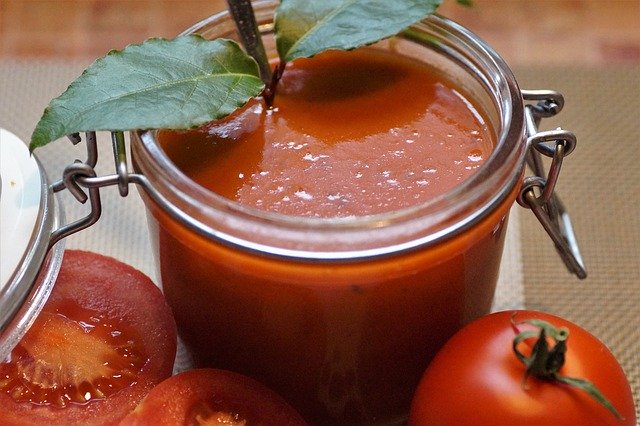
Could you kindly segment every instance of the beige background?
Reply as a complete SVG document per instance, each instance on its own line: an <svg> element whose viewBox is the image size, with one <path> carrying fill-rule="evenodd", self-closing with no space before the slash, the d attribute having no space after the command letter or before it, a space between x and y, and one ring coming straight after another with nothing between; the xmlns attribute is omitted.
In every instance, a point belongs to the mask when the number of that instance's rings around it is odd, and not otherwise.
<svg viewBox="0 0 640 426"><path fill-rule="evenodd" d="M461 7L453 0L444 0L439 12L461 23L482 36L513 66L534 64L551 65L565 64L586 65L620 63L638 63L640 59L640 0L475 0L472 8ZM17 57L96 58L111 49L124 47L127 43L138 42L150 36L172 37L196 21L224 8L225 0L0 0L0 57Z"/></svg>

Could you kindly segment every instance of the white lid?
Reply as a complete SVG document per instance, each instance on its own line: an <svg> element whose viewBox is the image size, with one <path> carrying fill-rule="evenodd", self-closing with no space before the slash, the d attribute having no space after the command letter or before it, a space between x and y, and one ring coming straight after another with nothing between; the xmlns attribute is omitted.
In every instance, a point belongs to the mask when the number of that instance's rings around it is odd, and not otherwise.
<svg viewBox="0 0 640 426"><path fill-rule="evenodd" d="M1 181L0 204L0 293L2 293L16 271L21 264L35 231L41 206L42 188L42 179L40 169L35 158L30 153L25 143L14 134L0 127L0 173Z"/></svg>
<svg viewBox="0 0 640 426"><path fill-rule="evenodd" d="M61 264L64 248L62 243L55 244L50 251L50 240L53 229L59 226L63 213L54 201L53 193L48 183L46 176L35 157L29 153L27 145L15 135L0 127L0 176L1 180L0 209L0 362L4 359L27 331L44 305L51 291Z"/></svg>

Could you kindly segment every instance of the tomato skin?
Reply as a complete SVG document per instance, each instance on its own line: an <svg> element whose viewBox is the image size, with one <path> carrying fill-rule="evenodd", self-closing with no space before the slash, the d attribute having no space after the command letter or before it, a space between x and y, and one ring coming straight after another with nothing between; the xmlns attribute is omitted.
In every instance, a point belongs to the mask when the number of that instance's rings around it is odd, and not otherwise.
<svg viewBox="0 0 640 426"><path fill-rule="evenodd" d="M67 250L55 285L42 313L27 334L36 333L42 317L60 314L74 314L68 312L70 306L82 307L94 312L104 313L105 317L115 324L126 324L127 329L135 330L139 340L134 343L143 357L144 363L133 384L117 391L104 399L98 399L82 404L70 404L62 408L16 401L4 391L0 391L0 422L3 426L18 425L73 425L77 424L106 425L116 424L131 411L155 385L171 375L175 358L177 339L176 324L161 292L148 277L130 266L111 258L94 253L75 250ZM71 352L64 348L59 349L66 355L63 364L73 365L83 355Z"/></svg>
<svg viewBox="0 0 640 426"><path fill-rule="evenodd" d="M567 343L566 361L559 373L566 376L586 379L594 383L624 417L621 421L582 390L530 377L523 388L524 365L513 354L512 343L515 334L511 321L514 310L489 314L468 325L455 335L436 356L426 371L416 391L412 405L409 424L413 426L430 425L473 425L566 426L613 425L636 425L634 403L630 385L622 369L608 348L595 337L580 327L564 319L546 313L533 311L517 311L515 322L536 318L546 321L557 327L567 326L570 333ZM520 331L531 327L527 325L518 325Z"/></svg>
<svg viewBox="0 0 640 426"><path fill-rule="evenodd" d="M207 368L184 371L166 380L154 388L136 409L121 422L119 426L151 426L199 424L215 424L213 413L221 413L225 416L233 417L237 414L240 421L245 420L247 425L267 425L297 426L306 424L299 414L279 396L265 386L250 378L230 371ZM198 415L200 420L195 422Z"/></svg>

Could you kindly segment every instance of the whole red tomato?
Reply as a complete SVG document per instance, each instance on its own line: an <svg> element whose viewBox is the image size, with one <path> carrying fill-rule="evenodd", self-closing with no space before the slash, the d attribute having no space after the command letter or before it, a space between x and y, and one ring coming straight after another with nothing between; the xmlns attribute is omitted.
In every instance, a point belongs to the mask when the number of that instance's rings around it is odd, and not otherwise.
<svg viewBox="0 0 640 426"><path fill-rule="evenodd" d="M90 252L67 250L55 285L47 302L35 322L7 360L0 361L0 422L1 426L20 425L102 425L115 424L134 409L151 388L171 375L176 351L176 327L170 310L161 292L148 277L130 266L111 258Z"/></svg>
<svg viewBox="0 0 640 426"><path fill-rule="evenodd" d="M476 426L491 425L536 425L570 426L609 425L637 425L631 388L621 367L607 347L591 334L573 323L553 315L532 311L512 311L492 314L481 318L465 327L452 338L437 355L426 371L417 389L412 405L409 424L414 426L427 425L472 425ZM523 322L533 319L543 320L558 328L565 327L569 331L563 365L558 371L559 376L585 379L594 384L619 412L619 418L583 390L549 379L541 379L531 376L525 380L525 366L515 354L512 345L518 330L533 334L540 329ZM516 347L525 357L530 355L537 338L531 338L518 343ZM543 344L554 345L546 337Z"/></svg>

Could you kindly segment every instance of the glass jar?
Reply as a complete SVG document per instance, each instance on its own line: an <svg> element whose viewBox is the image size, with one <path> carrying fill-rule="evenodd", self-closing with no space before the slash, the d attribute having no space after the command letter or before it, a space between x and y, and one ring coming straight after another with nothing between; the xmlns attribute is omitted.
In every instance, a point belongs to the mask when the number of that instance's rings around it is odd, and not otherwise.
<svg viewBox="0 0 640 426"><path fill-rule="evenodd" d="M443 343L463 325L489 311L497 281L508 213L520 190L526 152L523 99L513 75L499 56L469 31L436 14L378 46L393 46L393 51L422 60L441 70L475 99L495 131L496 147L487 162L471 177L435 200L398 211L354 218L325 219L293 217L251 209L210 192L192 181L170 161L158 144L154 131L133 133L131 147L135 171L145 176L156 194L141 191L148 210L148 221L163 290L172 308L182 337L196 365L228 369L252 376L280 393L313 424L396 424L406 419L414 389L427 365ZM239 38L232 18L224 12L204 20L187 31L209 38ZM272 19L276 1L256 2L254 8L269 56L275 56Z"/></svg>

